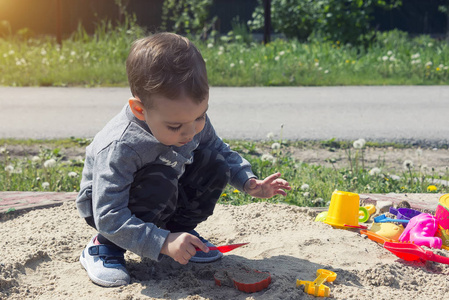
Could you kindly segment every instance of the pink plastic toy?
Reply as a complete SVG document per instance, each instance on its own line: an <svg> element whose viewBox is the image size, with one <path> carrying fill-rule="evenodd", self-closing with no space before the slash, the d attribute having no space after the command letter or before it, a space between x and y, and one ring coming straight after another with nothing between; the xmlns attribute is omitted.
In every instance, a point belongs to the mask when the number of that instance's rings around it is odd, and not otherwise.
<svg viewBox="0 0 449 300"><path fill-rule="evenodd" d="M442 245L442 241L440 237L435 237L436 232L438 228L438 224L436 218L431 215L426 213L422 213L410 219L410 221L403 233L400 235L399 240L401 242L406 242L410 241L420 246L426 246L430 248L436 248L440 249Z"/></svg>

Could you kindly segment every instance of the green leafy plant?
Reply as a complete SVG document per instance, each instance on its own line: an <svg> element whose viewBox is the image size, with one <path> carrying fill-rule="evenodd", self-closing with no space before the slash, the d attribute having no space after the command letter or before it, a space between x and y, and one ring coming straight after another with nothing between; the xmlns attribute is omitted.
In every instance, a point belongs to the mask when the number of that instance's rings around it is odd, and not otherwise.
<svg viewBox="0 0 449 300"><path fill-rule="evenodd" d="M209 19L209 10L213 0L167 0L163 2L162 15L162 22L161 29L194 36L200 36L205 38L207 34L212 28L216 18Z"/></svg>

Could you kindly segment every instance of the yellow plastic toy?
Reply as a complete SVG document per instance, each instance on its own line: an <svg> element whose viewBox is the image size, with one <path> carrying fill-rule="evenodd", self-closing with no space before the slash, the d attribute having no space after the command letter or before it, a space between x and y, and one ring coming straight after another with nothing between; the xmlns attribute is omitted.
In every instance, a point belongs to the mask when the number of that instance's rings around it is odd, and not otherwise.
<svg viewBox="0 0 449 300"><path fill-rule="evenodd" d="M368 227L359 225L359 211L363 211L365 217L369 218L367 209L359 207L359 200L360 198L358 194L349 192L341 191L334 191L331 198L331 201L326 219L324 222L336 228L343 229L356 228L360 228L365 229Z"/></svg>
<svg viewBox="0 0 449 300"><path fill-rule="evenodd" d="M324 269L318 269L316 273L317 277L313 282L309 281L296 280L296 286L305 285L304 291L309 294L316 296L325 297L330 297L330 288L324 285L323 283L328 282L332 282L337 278L337 274L331 271Z"/></svg>
<svg viewBox="0 0 449 300"><path fill-rule="evenodd" d="M373 223L370 229L370 231L374 232L379 235L389 239L395 240L397 241L404 230L404 228L402 225L398 225L391 223Z"/></svg>

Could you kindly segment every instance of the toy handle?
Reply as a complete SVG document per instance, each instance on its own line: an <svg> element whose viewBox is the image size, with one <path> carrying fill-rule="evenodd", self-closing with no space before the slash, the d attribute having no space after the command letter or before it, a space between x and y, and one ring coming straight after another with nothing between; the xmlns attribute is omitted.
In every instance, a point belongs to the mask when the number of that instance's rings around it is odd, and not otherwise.
<svg viewBox="0 0 449 300"><path fill-rule="evenodd" d="M389 210L390 213L396 215L397 216L399 212L399 210L393 207L390 207Z"/></svg>
<svg viewBox="0 0 449 300"><path fill-rule="evenodd" d="M429 253L431 258L430 260L440 263L447 264L449 265L449 257L445 257L440 255L434 254L432 251L428 250L427 251L431 253Z"/></svg>

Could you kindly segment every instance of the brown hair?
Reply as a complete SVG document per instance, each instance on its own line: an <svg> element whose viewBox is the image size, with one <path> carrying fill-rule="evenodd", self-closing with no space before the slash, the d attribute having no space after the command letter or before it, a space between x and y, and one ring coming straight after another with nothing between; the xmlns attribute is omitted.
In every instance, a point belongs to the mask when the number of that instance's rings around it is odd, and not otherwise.
<svg viewBox="0 0 449 300"><path fill-rule="evenodd" d="M155 94L161 95L170 99L175 99L183 93L198 103L202 102L208 96L209 90L206 66L204 61L198 49L186 38L176 34L170 33L158 33L151 36L137 40L132 45L126 64L128 79L131 91L134 97L138 97L146 107L151 107L151 96Z"/></svg>

